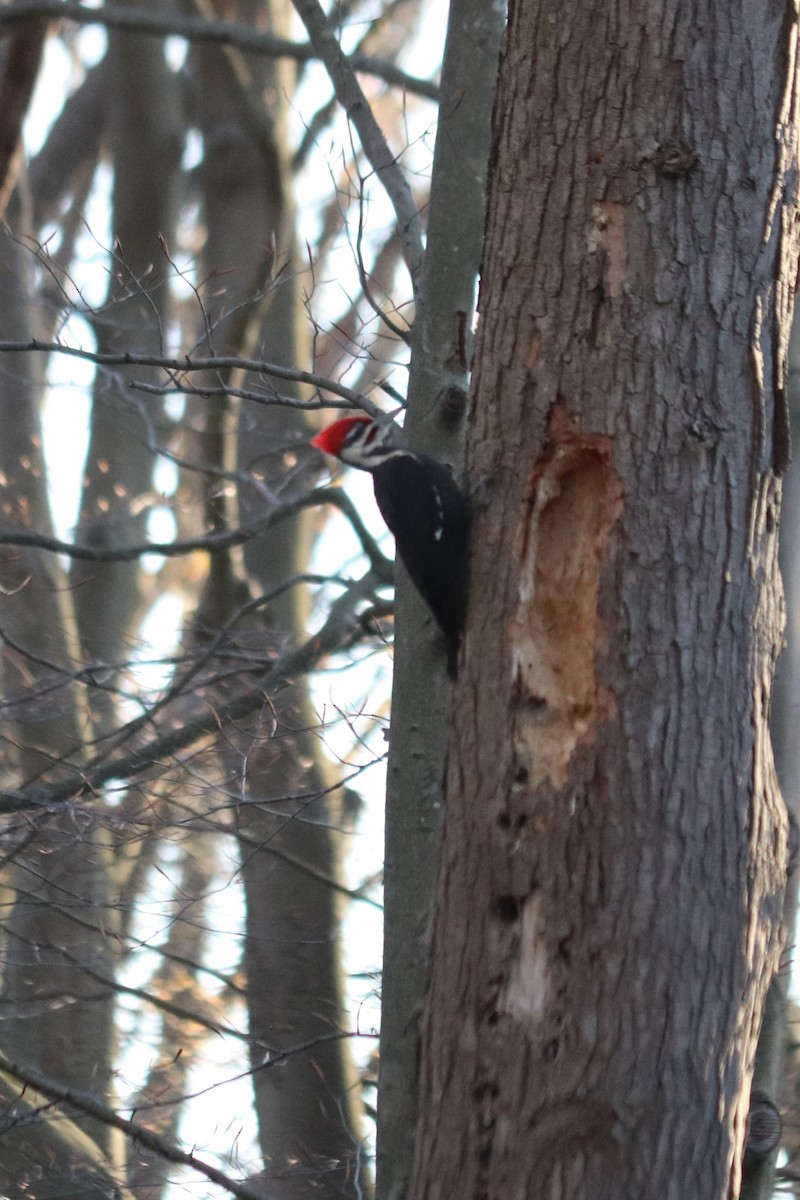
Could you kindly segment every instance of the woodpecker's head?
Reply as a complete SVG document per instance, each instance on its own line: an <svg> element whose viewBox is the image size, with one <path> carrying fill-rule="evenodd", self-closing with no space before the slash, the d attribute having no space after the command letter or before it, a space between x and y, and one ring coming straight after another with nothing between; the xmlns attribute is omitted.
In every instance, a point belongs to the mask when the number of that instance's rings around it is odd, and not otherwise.
<svg viewBox="0 0 800 1200"><path fill-rule="evenodd" d="M346 464L369 471L374 470L388 459L401 452L392 444L396 427L391 420L377 421L365 415L340 419L316 435L311 441L311 445L338 458Z"/></svg>

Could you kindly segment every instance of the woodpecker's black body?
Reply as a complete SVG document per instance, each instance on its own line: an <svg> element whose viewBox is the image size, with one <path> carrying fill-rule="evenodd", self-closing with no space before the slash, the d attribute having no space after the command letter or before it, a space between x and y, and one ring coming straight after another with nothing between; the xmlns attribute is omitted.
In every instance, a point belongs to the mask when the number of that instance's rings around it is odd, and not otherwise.
<svg viewBox="0 0 800 1200"><path fill-rule="evenodd" d="M464 620L467 582L465 574L469 521L466 500L445 466L429 456L405 452L389 459L372 470L376 501L387 525L395 537L398 553L413 583L432 611L447 640L448 674L455 678L460 638Z"/></svg>
<svg viewBox="0 0 800 1200"><path fill-rule="evenodd" d="M372 474L377 505L396 540L397 551L413 583L430 608L446 639L448 674L455 678L460 639L465 615L467 581L466 574L469 515L467 500L446 466L430 456L391 445L392 430L367 418L347 418L336 423L313 440L313 444Z"/></svg>

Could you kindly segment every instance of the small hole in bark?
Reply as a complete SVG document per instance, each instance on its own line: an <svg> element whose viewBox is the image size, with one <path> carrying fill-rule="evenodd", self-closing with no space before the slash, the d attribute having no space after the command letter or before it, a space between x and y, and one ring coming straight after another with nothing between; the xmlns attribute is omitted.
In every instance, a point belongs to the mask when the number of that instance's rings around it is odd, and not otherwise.
<svg viewBox="0 0 800 1200"><path fill-rule="evenodd" d="M497 914L502 923L511 924L515 922L519 919L520 911L520 907L516 898L510 895L506 895L499 898L497 902Z"/></svg>
<svg viewBox="0 0 800 1200"><path fill-rule="evenodd" d="M497 818L497 825L502 829L509 829L511 826L511 819L509 813L506 811L502 811Z"/></svg>
<svg viewBox="0 0 800 1200"><path fill-rule="evenodd" d="M437 399L439 406L441 424L446 429L457 427L464 417L467 401L467 393L465 389L456 385L450 385L438 394Z"/></svg>
<svg viewBox="0 0 800 1200"><path fill-rule="evenodd" d="M551 1062L555 1060L558 1054L558 1042L555 1038L546 1043L543 1049L543 1056L545 1060Z"/></svg>

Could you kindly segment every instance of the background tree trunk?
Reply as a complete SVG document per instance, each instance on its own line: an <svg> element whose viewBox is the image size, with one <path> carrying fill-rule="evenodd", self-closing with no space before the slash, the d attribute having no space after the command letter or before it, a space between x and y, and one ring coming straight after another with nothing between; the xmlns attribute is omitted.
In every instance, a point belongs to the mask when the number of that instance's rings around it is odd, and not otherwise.
<svg viewBox="0 0 800 1200"><path fill-rule="evenodd" d="M113 992L86 973L91 970L108 977L111 954L108 939L96 929L95 914L108 908L108 841L101 832L91 848L79 834L80 823L70 809L33 814L25 827L6 830L2 923L3 927L0 1044L3 1052L48 1069L56 1080L90 1090L104 1090L110 1069ZM4 547L1 557L3 614L2 679L6 710L3 759L5 770L23 778L36 778L54 766L62 779L71 776L85 727L86 715L79 690L72 681L72 663L79 657L73 609L63 569L36 549L21 552ZM42 381L38 365L23 356L8 359L0 383L0 418L4 431L0 452L4 524L23 529L49 529L50 523L37 400ZM24 339L38 332L38 313L31 302L32 266L23 248L6 232L0 239L0 287L3 293L6 330ZM90 1120L82 1121L83 1128L104 1150L110 1146L110 1130ZM0 1163L0 1185L4 1190L14 1182Z"/></svg>
<svg viewBox="0 0 800 1200"><path fill-rule="evenodd" d="M783 627L775 539L787 432L780 402L797 254L785 190L796 159L794 31L788 41L782 13L731 12L719 3L684 4L669 13L594 11L574 2L554 22L544 4L523 0L511 7L496 113L468 475L485 490L474 529L472 585L464 664L455 695L447 781L445 842L434 943L413 1196L501 1194L514 1189L549 1198L736 1194L754 1050L766 988L777 966L782 895L786 880L786 819L775 781L767 724L772 673Z"/></svg>

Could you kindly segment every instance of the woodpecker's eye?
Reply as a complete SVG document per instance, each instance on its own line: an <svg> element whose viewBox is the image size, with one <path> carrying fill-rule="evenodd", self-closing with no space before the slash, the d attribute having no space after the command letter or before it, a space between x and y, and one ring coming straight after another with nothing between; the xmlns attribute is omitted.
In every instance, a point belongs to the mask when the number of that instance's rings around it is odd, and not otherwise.
<svg viewBox="0 0 800 1200"><path fill-rule="evenodd" d="M368 431L364 440L365 444L369 445L374 442L379 432L379 429L377 425L373 425Z"/></svg>

